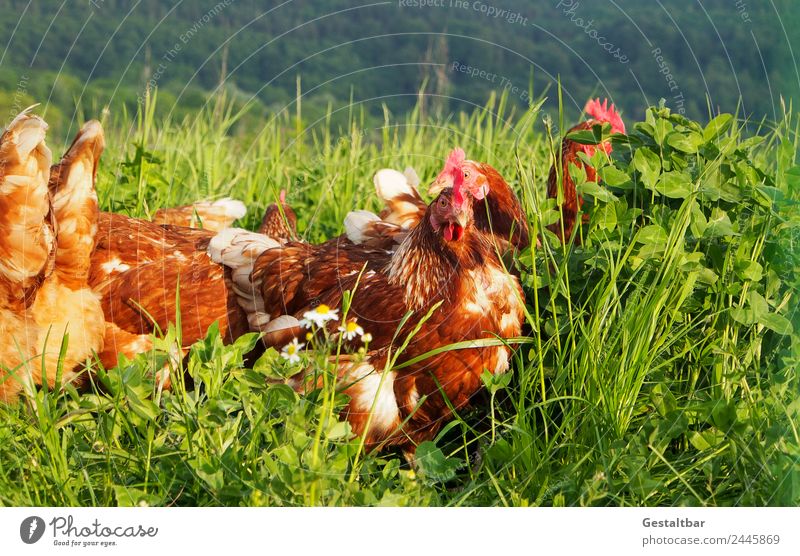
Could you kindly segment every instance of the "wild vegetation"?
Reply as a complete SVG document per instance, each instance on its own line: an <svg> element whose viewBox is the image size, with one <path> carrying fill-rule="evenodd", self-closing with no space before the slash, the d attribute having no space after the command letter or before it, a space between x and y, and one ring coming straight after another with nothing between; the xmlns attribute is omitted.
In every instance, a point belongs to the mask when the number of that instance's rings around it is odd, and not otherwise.
<svg viewBox="0 0 800 556"><path fill-rule="evenodd" d="M224 346L214 328L193 347L170 391L156 389L151 372L165 362L176 331L163 330L160 353L143 354L112 369L91 368L89 392L41 390L18 404L0 408L0 503L7 505L792 505L800 504L800 399L799 393L800 319L797 312L800 173L797 157L800 125L791 111L750 135L736 116L721 113L704 126L659 106L627 116L629 135L615 138L611 158L599 149L592 161L603 181L599 186L576 175L590 221L564 246L544 227L557 220L556 200L545 200L545 179L559 149L553 129L567 129L569 122L543 119L537 101L529 111L512 116L508 96L492 97L485 107L444 120L428 119L416 108L403 119L365 127L363 111L350 104L345 126L303 120L302 111L257 120L222 97L190 118L157 120L155 98L130 122L123 113L106 117L108 149L99 170L99 194L103 208L145 217L160 207L228 194L245 201L251 211L243 225L254 229L264 207L285 187L305 238L315 242L341 232L345 213L355 207L377 209L371 178L377 168L414 166L425 181L435 175L451 146L462 145L471 158L493 164L523 198L533 234L542 236L542 246L520 254L512 263L520 273L527 299L526 331L507 374L485 379L486 390L430 443L420 444L414 468L397 453L368 453L337 415L344 401L329 381L309 396L299 396L279 380L298 369L272 349L250 366L244 362L255 335ZM302 357L317 365L338 346L324 343ZM597 143L607 131L597 128L573 138Z"/></svg>

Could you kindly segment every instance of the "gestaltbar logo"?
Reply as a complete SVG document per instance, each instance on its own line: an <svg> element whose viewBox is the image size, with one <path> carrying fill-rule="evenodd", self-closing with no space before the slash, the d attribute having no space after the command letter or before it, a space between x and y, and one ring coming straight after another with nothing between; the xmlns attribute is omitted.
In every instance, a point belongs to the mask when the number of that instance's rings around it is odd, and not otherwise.
<svg viewBox="0 0 800 556"><path fill-rule="evenodd" d="M40 540L45 531L45 522L40 516L31 516L24 519L20 526L20 536L22 541L27 544L33 544Z"/></svg>

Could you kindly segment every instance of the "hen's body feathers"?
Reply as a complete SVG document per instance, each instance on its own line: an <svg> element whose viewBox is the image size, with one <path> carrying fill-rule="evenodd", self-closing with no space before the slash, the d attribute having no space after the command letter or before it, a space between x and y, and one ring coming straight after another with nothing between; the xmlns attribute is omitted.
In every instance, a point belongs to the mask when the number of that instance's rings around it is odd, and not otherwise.
<svg viewBox="0 0 800 556"><path fill-rule="evenodd" d="M0 358L3 370L0 374L0 399L12 400L25 385L47 384L54 388L59 367L63 368L62 381L72 380L86 361L103 347L104 321L99 299L87 284L88 257L93 249L97 227L97 211L94 181L97 160L103 148L103 133L97 122L89 122L81 130L61 163L50 172L50 152L43 142L47 125L38 117L23 113L14 120L0 140L0 165L2 169L0 192L0 294ZM63 220L54 238L53 218ZM55 201L50 205L50 190Z"/></svg>
<svg viewBox="0 0 800 556"><path fill-rule="evenodd" d="M120 336L116 329L135 336L145 336L159 330L165 332L171 323L175 323L180 312L182 342L185 347L204 337L209 326L217 321L224 338L232 339L247 331L247 323L231 292L232 284L223 267L213 262L206 252L214 234L207 230L157 224L117 214L100 213L98 245L92 256L90 282L101 296L106 319L111 328L110 337ZM129 358L139 352L129 350L129 346L138 347L148 344L144 339L130 338L115 343ZM103 352L102 363L107 366L116 364L118 354L110 346Z"/></svg>

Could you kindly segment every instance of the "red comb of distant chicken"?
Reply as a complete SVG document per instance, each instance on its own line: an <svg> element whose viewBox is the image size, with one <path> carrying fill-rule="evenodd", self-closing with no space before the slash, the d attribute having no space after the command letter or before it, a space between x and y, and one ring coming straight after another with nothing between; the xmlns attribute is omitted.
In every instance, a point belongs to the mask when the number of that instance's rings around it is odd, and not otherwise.
<svg viewBox="0 0 800 556"><path fill-rule="evenodd" d="M280 200L281 203L285 203L286 199L286 190L284 189L282 189L279 196Z"/></svg>
<svg viewBox="0 0 800 556"><path fill-rule="evenodd" d="M611 124L612 131L616 133L625 133L625 125L616 109L614 104L608 105L608 99L604 99L602 104L598 98L588 101L584 109L586 113L594 119L600 122L607 122Z"/></svg>

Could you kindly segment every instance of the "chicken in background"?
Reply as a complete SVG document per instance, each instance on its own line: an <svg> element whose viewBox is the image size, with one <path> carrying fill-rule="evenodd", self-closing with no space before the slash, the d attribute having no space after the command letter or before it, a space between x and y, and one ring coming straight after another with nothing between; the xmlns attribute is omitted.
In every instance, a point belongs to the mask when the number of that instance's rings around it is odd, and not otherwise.
<svg viewBox="0 0 800 556"><path fill-rule="evenodd" d="M279 203L273 203L269 205L265 211L262 221L258 229L258 232L274 239L281 243L285 243L289 241L298 239L296 231L297 219L295 212L286 201L286 190L281 190L279 197Z"/></svg>
<svg viewBox="0 0 800 556"><path fill-rule="evenodd" d="M594 168L584 163L578 156L578 152L583 152L589 157L593 156L598 147L610 155L612 148L611 143L606 141L598 145L579 144L565 136L561 145L560 161L561 165L559 172L558 161L551 167L548 178L547 196L551 198L557 198L559 191L559 177L561 177L563 200L561 207L561 220L547 226L564 244L571 239L576 222L578 212L584 201L577 193L576 186L569 172L570 165L582 167L586 174L586 181L597 182L597 174ZM590 118L570 128L567 134L583 130L591 130L594 125L609 123L613 133L625 133L625 126L613 103L608 106L608 98L601 103L599 98L588 102L583 110ZM588 215L583 214L583 222L588 221ZM581 241L579 234L575 242Z"/></svg>
<svg viewBox="0 0 800 556"><path fill-rule="evenodd" d="M22 389L46 383L53 388L60 368L62 383L74 380L83 365L103 348L104 318L99 299L88 285L88 262L95 243L98 209L94 185L98 158L104 147L103 131L98 122L91 121L84 125L61 162L50 171L51 153L45 143L47 124L40 118L29 113L30 108L15 118L0 139L0 292L0 400L13 401Z"/></svg>
<svg viewBox="0 0 800 556"><path fill-rule="evenodd" d="M254 329L272 333L284 332L283 342L302 332L301 319L313 315L331 315L338 311L345 291L355 291L348 315L373 337L365 360L342 360L337 374L351 400L344 413L356 434L365 434L367 447L399 446L410 455L420 441L431 439L452 413L445 396L456 410L465 407L480 387L483 369L499 374L508 368L510 349L506 346L449 351L397 370L388 368L388 359L396 341L401 343L426 314L439 304L409 343L397 362L408 361L433 349L454 343L485 338L510 338L520 335L523 311L522 291L516 278L506 272L498 258L490 236L475 227L472 196L464 190L461 174L453 176L454 187L444 189L394 250L374 249L339 238L317 246L293 241L279 247L248 231L229 229L217 234L208 247L213 259L231 268L235 289ZM310 385L298 380L292 385L300 391ZM415 316L403 321L409 310Z"/></svg>
<svg viewBox="0 0 800 556"><path fill-rule="evenodd" d="M225 198L214 201L199 201L189 205L161 209L157 210L153 216L152 221L157 224L165 224L193 228L200 228L211 231L216 232L231 226L236 220L244 217L247 211L245 205L241 201L229 198Z"/></svg>

